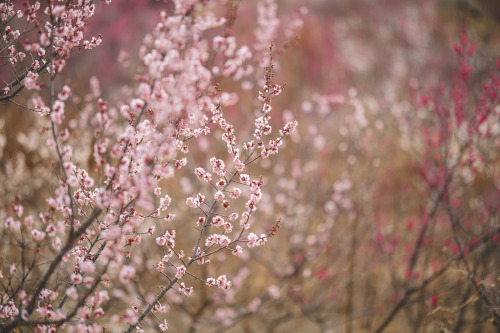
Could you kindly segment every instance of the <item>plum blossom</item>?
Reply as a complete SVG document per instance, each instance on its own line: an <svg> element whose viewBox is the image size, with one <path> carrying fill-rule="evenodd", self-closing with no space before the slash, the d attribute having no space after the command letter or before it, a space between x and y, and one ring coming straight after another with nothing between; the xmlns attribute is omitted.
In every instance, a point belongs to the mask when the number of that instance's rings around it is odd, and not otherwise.
<svg viewBox="0 0 500 333"><path fill-rule="evenodd" d="M177 271L175 275L176 278L181 279L184 275L186 272L186 267L184 265L180 265L182 266L177 267Z"/></svg>
<svg viewBox="0 0 500 333"><path fill-rule="evenodd" d="M258 240L258 236L254 233L251 233L247 236L248 240L247 246L251 248L252 247L256 246Z"/></svg>
<svg viewBox="0 0 500 333"><path fill-rule="evenodd" d="M81 274L77 274L75 273L71 275L71 279L72 283L76 285L77 284L79 284L83 282L83 278Z"/></svg>
<svg viewBox="0 0 500 333"><path fill-rule="evenodd" d="M216 227L221 226L223 225L225 221L224 220L221 216L214 216L216 217L212 218L211 225L216 226Z"/></svg>
<svg viewBox="0 0 500 333"><path fill-rule="evenodd" d="M207 172L202 168L196 168L195 171L196 177L197 175L200 180L206 180L204 181L210 182L212 178L211 174Z"/></svg>
<svg viewBox="0 0 500 333"><path fill-rule="evenodd" d="M287 123L281 131L280 129L280 133L282 136L286 135L290 135L294 132L298 125L298 123L297 121L293 121Z"/></svg>
<svg viewBox="0 0 500 333"><path fill-rule="evenodd" d="M64 76L68 58L76 53L99 46L103 40L102 35L86 36L97 6L91 1L77 1L73 4L49 3L42 5L37 1L16 12L14 2L0 3L0 16L5 25L2 37L6 63L12 62L21 71L11 83L7 80L0 95L7 102L23 88L40 94L30 102L29 108L49 117L40 120L40 152L31 147L36 158L28 163L37 163L40 157L53 161L48 167L54 175L54 184L46 187L45 179L35 179L36 192L50 192L41 201L45 207L36 218L24 215L23 198L17 196L6 211L2 227L17 237L21 230L31 237L26 243L35 258L49 258L49 264L35 267L57 267L41 275L47 277L37 289L37 277L31 276L17 295L7 295L7 299L18 299L20 304L8 301L0 307L2 325L17 324L20 310L22 320L27 320L36 308L41 324L33 328L37 332L56 332L53 322L69 332L101 332L107 320L114 324L129 324L131 330L141 331L143 315L149 315L145 303L151 304L150 311L164 313L168 308L152 298L151 290L146 290L142 302L115 309L108 301L115 298L130 302L136 289L130 287L134 282L143 283L138 274L152 273L174 282L168 288L176 289L183 295L190 295L194 289L174 280L193 274L189 269L192 263L207 264L215 252L237 255L243 254L242 244L250 224L250 213L262 198L261 182L249 177L246 162L258 157L257 149L273 149L274 143L265 148L261 141L246 145L235 140L238 129L226 120L224 107L238 103L238 93L223 91L214 95L213 86L220 76L236 81L252 80L255 58L263 56L246 45L239 45L234 36L212 37L205 30L223 26L227 18L218 18L204 1L173 1L171 11L162 11L157 27L145 38L139 53L141 64L135 74L136 84L122 87L118 103L106 97L97 78L91 77L89 93L80 96L81 87ZM176 214L184 219L186 208L180 198L181 212L172 200L183 194L172 183L179 179L184 193L194 193L186 188L204 187L203 192L185 199L187 207L196 208L200 216L196 223L183 229L193 233L198 242L191 248L184 237L176 249ZM255 121L260 136L271 134L269 95L281 93L282 87L267 81L264 91L263 115ZM227 291L233 285L225 275L205 280L208 284ZM222 155L208 138L216 125L213 138L227 147L228 155ZM13 28L16 14L25 19L29 29L21 32ZM27 268L16 262L11 265L9 278L14 278ZM192 185L184 173L199 165L193 172L201 182ZM253 239L252 232L248 237L249 247L261 245L265 237ZM242 209L246 200L250 200L238 226L236 222L239 216L232 208ZM42 290L34 308L28 290ZM236 184L242 185L250 197L237 203L243 192ZM34 40L22 40L31 29L37 33ZM158 326L163 332L169 328L166 320ZM38 172L47 166L41 164L32 170ZM22 161L18 161L20 173L24 173ZM240 160L243 145L248 149ZM194 156L198 151L207 151L205 155Z"/></svg>
<svg viewBox="0 0 500 333"><path fill-rule="evenodd" d="M240 174L240 181L242 184L249 185L250 183L250 179L249 175L245 174Z"/></svg>
<svg viewBox="0 0 500 333"><path fill-rule="evenodd" d="M201 203L198 199L199 198L188 197L186 200L186 205L188 205L190 207L195 208L199 207Z"/></svg>
<svg viewBox="0 0 500 333"><path fill-rule="evenodd" d="M64 85L61 91L58 95L58 99L62 101L66 101L71 95L72 93L70 87L66 85Z"/></svg>
<svg viewBox="0 0 500 333"><path fill-rule="evenodd" d="M213 170L213 172L222 177L224 176L226 172L225 169L225 165L223 161L214 157L213 156L210 160Z"/></svg>
<svg viewBox="0 0 500 333"><path fill-rule="evenodd" d="M243 172L245 168L245 164L240 160L239 156L235 156L233 160L234 165L237 171L241 173Z"/></svg>
<svg viewBox="0 0 500 333"><path fill-rule="evenodd" d="M233 251L232 252L233 255L236 256L240 256L243 252L243 250L241 246L237 245Z"/></svg>
<svg viewBox="0 0 500 333"><path fill-rule="evenodd" d="M121 269L119 275L120 281L125 284L129 284L135 276L136 272L136 269L132 266L128 265L124 265Z"/></svg>
<svg viewBox="0 0 500 333"><path fill-rule="evenodd" d="M216 191L214 194L214 196L215 200L219 201L223 201L225 197L225 194L221 191Z"/></svg>
<svg viewBox="0 0 500 333"><path fill-rule="evenodd" d="M231 281L228 280L226 276L227 275L222 275L217 278L217 286L221 289L225 290L230 289L232 285Z"/></svg>
<svg viewBox="0 0 500 333"><path fill-rule="evenodd" d="M180 293L184 294L185 296L189 296L191 295L193 291L193 287L187 287L183 281L182 283L180 283L179 289L178 289Z"/></svg>
<svg viewBox="0 0 500 333"><path fill-rule="evenodd" d="M156 270L160 272L163 272L165 268L165 264L164 266L163 262L160 261L156 266Z"/></svg>
<svg viewBox="0 0 500 333"><path fill-rule="evenodd" d="M46 235L46 233L42 231L36 230L38 229L33 229L31 232L32 236L35 241L40 242L44 240Z"/></svg>
<svg viewBox="0 0 500 333"><path fill-rule="evenodd" d="M80 270L83 274L96 272L95 271L96 269L94 262L90 260L85 260L84 262L80 264Z"/></svg>
<svg viewBox="0 0 500 333"><path fill-rule="evenodd" d="M136 111L140 111L143 107L145 104L145 102L143 100L139 99L134 99L130 102L130 106L132 110Z"/></svg>
<svg viewBox="0 0 500 333"><path fill-rule="evenodd" d="M165 331L168 330L168 325L166 320L164 320L164 322L159 325L159 327L161 331Z"/></svg>

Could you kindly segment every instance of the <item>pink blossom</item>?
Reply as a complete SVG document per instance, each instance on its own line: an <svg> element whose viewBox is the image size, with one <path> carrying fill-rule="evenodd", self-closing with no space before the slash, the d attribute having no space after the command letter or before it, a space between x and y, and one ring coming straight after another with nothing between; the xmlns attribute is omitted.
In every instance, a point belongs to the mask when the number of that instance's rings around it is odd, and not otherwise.
<svg viewBox="0 0 500 333"><path fill-rule="evenodd" d="M176 278L181 279L184 275L186 272L186 267L184 265L180 265L182 266L177 267L177 271L175 275Z"/></svg>
<svg viewBox="0 0 500 333"><path fill-rule="evenodd" d="M133 278L134 278L136 273L136 269L132 266L128 265L124 265L121 269L119 275L120 281L125 284L129 284Z"/></svg>
<svg viewBox="0 0 500 333"><path fill-rule="evenodd" d="M130 309L126 309L124 313L122 315L123 320L127 323L131 325L135 324L137 320L138 316L134 311Z"/></svg>
<svg viewBox="0 0 500 333"><path fill-rule="evenodd" d="M24 321L28 321L29 319L29 314L27 310L23 309L21 312L21 317Z"/></svg>
<svg viewBox="0 0 500 333"><path fill-rule="evenodd" d="M200 204L199 200L192 197L188 197L186 200L186 203L189 207L196 208L200 206Z"/></svg>
<svg viewBox="0 0 500 333"><path fill-rule="evenodd" d="M61 92L58 95L58 99L62 101L64 101L68 99L71 95L71 89L66 85L64 85Z"/></svg>
<svg viewBox="0 0 500 333"><path fill-rule="evenodd" d="M231 223L225 223L223 224L224 228L224 232L226 233L228 233L232 232L233 228Z"/></svg>
<svg viewBox="0 0 500 333"><path fill-rule="evenodd" d="M16 204L17 205L13 205L13 207L12 207L15 213L18 217L21 217L23 214L24 209L22 205Z"/></svg>
<svg viewBox="0 0 500 333"><path fill-rule="evenodd" d="M164 263L160 261L156 266L156 270L160 272L163 272L165 268L164 264L162 264Z"/></svg>
<svg viewBox="0 0 500 333"><path fill-rule="evenodd" d="M248 307L249 311L254 312L256 312L261 305L262 304L262 300L260 298L256 298L252 301L251 301Z"/></svg>
<svg viewBox="0 0 500 333"><path fill-rule="evenodd" d="M142 240L142 235L136 235L134 238L132 243L138 245L136 244L140 244Z"/></svg>
<svg viewBox="0 0 500 333"><path fill-rule="evenodd" d="M95 309L93 314L95 318L99 318L103 317L105 313L103 309L100 307L99 307Z"/></svg>
<svg viewBox="0 0 500 333"><path fill-rule="evenodd" d="M223 161L214 157L213 156L210 160L210 163L212 164L213 172L222 177L225 175L225 165Z"/></svg>
<svg viewBox="0 0 500 333"><path fill-rule="evenodd" d="M243 229L247 230L246 229L250 228L249 217L250 217L250 213L247 211L245 212L243 212L240 221L240 225Z"/></svg>
<svg viewBox="0 0 500 333"><path fill-rule="evenodd" d="M7 217L4 224L7 229L16 229L20 228L21 224L19 221L13 220L15 219L11 217Z"/></svg>
<svg viewBox="0 0 500 333"><path fill-rule="evenodd" d="M53 301L57 299L58 295L58 292L56 291L50 290L46 288L45 288L43 289L42 289L39 296L41 299Z"/></svg>
<svg viewBox="0 0 500 333"><path fill-rule="evenodd" d="M218 308L215 312L214 316L216 321L220 322L221 324L225 326L229 326L233 323L233 319L237 316L237 312L233 309L229 308Z"/></svg>
<svg viewBox="0 0 500 333"><path fill-rule="evenodd" d="M240 256L243 252L243 250L241 246L237 245L236 245L235 249L232 252L233 255L236 256Z"/></svg>
<svg viewBox="0 0 500 333"><path fill-rule="evenodd" d="M223 178L221 178L217 181L216 186L220 188L224 188L226 185L227 184L225 179Z"/></svg>
<svg viewBox="0 0 500 333"><path fill-rule="evenodd" d="M250 182L250 177L246 174L240 174L240 182L246 185L248 185Z"/></svg>
<svg viewBox="0 0 500 333"><path fill-rule="evenodd" d="M46 235L46 233L42 231L36 230L38 229L33 229L31 232L32 236L35 241L39 242L43 241Z"/></svg>
<svg viewBox="0 0 500 333"><path fill-rule="evenodd" d="M102 232L104 239L105 239L109 241L114 240L120 237L122 233L122 229L121 231L120 228L116 226L111 226L111 227L103 231L103 234Z"/></svg>
<svg viewBox="0 0 500 333"><path fill-rule="evenodd" d="M159 327L161 331L165 331L168 330L168 325L166 320L164 320L164 322L159 325Z"/></svg>
<svg viewBox="0 0 500 333"><path fill-rule="evenodd" d="M258 236L254 233L250 233L247 238L248 238L248 241L247 246L251 248L257 245Z"/></svg>
<svg viewBox="0 0 500 333"><path fill-rule="evenodd" d="M96 272L95 271L96 269L94 262L91 261L91 260L87 260L80 264L80 270L83 274Z"/></svg>
<svg viewBox="0 0 500 333"><path fill-rule="evenodd" d="M233 160L234 165L237 171L241 173L244 171L245 167L244 163L240 160L238 156L235 156Z"/></svg>
<svg viewBox="0 0 500 333"><path fill-rule="evenodd" d="M135 111L139 111L143 108L144 104L145 104L143 100L139 99L133 99L130 103L130 107Z"/></svg>
<svg viewBox="0 0 500 333"><path fill-rule="evenodd" d="M197 221L197 225L200 226L202 226L205 222L206 218L204 217L199 217Z"/></svg>
<svg viewBox="0 0 500 333"><path fill-rule="evenodd" d="M172 221L175 217L176 215L172 213L167 213L164 218L165 221L168 222Z"/></svg>
<svg viewBox="0 0 500 333"><path fill-rule="evenodd" d="M225 194L221 191L216 191L214 194L214 198L218 201L223 201L225 197Z"/></svg>
<svg viewBox="0 0 500 333"><path fill-rule="evenodd" d="M171 200L170 196L166 195L165 197L160 199L160 208L163 212L164 211L167 209L171 202Z"/></svg>
<svg viewBox="0 0 500 333"><path fill-rule="evenodd" d="M91 36L91 18L98 7L91 1L77 1L70 6L58 3L43 5L36 1L17 11L18 17L25 17L26 30L18 31L13 0L0 5L0 16L5 25L2 37L6 62L12 62L20 73L2 90L5 101L13 102L19 88L40 91L28 107L49 118L39 120L41 125L25 132L37 134L26 148L31 153L27 169L22 155L12 168L9 156L4 171L13 174L4 187L17 186L16 179L29 170L33 184L19 184L20 193L49 193L45 198L33 198L45 206L36 219L28 215L22 224L24 198L8 193L14 200L5 212L4 227L13 237L6 240L11 246L20 237L20 226L33 238L25 243L42 275L48 274L47 286L54 289L41 289L36 311L41 322L62 321L56 325L42 324L32 328L38 332L52 332L58 324L69 332L101 332L108 319L110 327L126 323L141 331L142 312L151 304L154 312L166 313L167 307L158 303L147 286L131 289L131 284L162 278L172 281L184 278L192 258L181 259L191 254L199 264L209 263L213 253L242 255L242 246L232 247L233 242L245 242L251 212L262 198L261 181L242 173L261 150L270 155L276 152L280 141L241 143L248 148L241 160L236 135L241 126L233 126L225 116L225 107L239 102L238 93L225 91L216 92L214 85L223 76L236 83L253 80L253 73L260 58L270 58L264 39L274 36L277 20L272 1L260 6L257 50L239 42L231 33L223 32L226 18L216 17L217 9L212 14L212 4L192 0L172 2L171 10L162 12L156 28L146 37L138 53L140 64L134 73L131 61L128 68L136 82L127 86L110 86L119 96L106 100L97 78L91 77L89 89L72 82L64 70L71 56L100 45L103 39L101 35ZM270 96L281 92L283 87L272 83L271 61L261 96L263 113L255 122L258 137L271 134ZM29 304L31 297L24 290L36 290L37 276L32 276L25 282L20 282L18 295L6 295L9 300L18 297L20 305L8 301L1 306L2 317L7 323ZM182 193L192 193L195 186L208 196L208 201L201 192L186 199L186 206L199 209L198 226L187 225L179 230L194 233L180 242L184 249L176 248L176 228L192 212L183 205ZM134 293L144 288L144 300L118 315L111 304L103 304L111 299L107 293L126 303L136 299ZM240 198L243 192L235 183L248 187L247 211L242 214L240 229L234 221L240 216L231 209L243 209L244 201L230 200ZM195 177L206 182L191 184L185 170L206 164L210 157L208 169L217 176L212 183L212 174L200 167L194 170ZM232 285L224 274L215 279L209 277L207 284L226 290ZM178 292L189 296L194 288L178 281ZM70 299L58 310L58 290ZM15 261L10 268L10 275L18 274L22 265ZM40 178L48 169L53 176L54 185ZM265 241L264 235L254 240L251 232L248 240L256 246ZM148 274L148 269L157 276L141 280L138 274ZM216 140L227 147L228 155L216 147ZM121 51L120 62L127 66L126 51ZM23 40L30 31L34 31L34 40ZM220 317L232 317L231 311L219 312ZM57 270L44 272L51 264L56 264ZM169 329L165 320L160 326L161 330ZM172 223L177 213L182 221ZM29 315L25 310L21 318L28 320ZM49 259L48 265L41 265L44 257ZM211 38L218 31L225 35ZM113 104L125 100L125 105Z"/></svg>
<svg viewBox="0 0 500 333"><path fill-rule="evenodd" d="M208 182L211 181L212 177L210 173L206 172L203 168L196 168L195 170L195 174L197 175L200 180L204 180Z"/></svg>
<svg viewBox="0 0 500 333"><path fill-rule="evenodd" d="M217 278L217 285L220 289L224 289L225 290L230 289L232 285L231 281L228 280L226 276L227 275L222 275Z"/></svg>
<svg viewBox="0 0 500 333"><path fill-rule="evenodd" d="M219 227L217 226L221 226L223 225L225 221L224 220L221 216L214 216L216 217L212 218L211 224L214 226Z"/></svg>
<svg viewBox="0 0 500 333"><path fill-rule="evenodd" d="M179 292L180 292L186 296L190 296L193 290L193 287L187 287L184 282L181 282L179 288Z"/></svg>
<svg viewBox="0 0 500 333"><path fill-rule="evenodd" d="M17 299L21 300L25 298L26 298L27 294L25 290L20 290L16 296Z"/></svg>
<svg viewBox="0 0 500 333"><path fill-rule="evenodd" d="M217 284L217 280L213 278L207 278L206 283L206 285L211 286L216 286Z"/></svg>
<svg viewBox="0 0 500 333"><path fill-rule="evenodd" d="M289 122L284 126L283 130L280 130L280 134L283 136L284 135L289 135L294 132L297 126L298 126L298 122L296 121L291 121L293 122Z"/></svg>
<svg viewBox="0 0 500 333"><path fill-rule="evenodd" d="M160 187L156 187L154 190L154 194L157 196L160 196L161 194L161 189Z"/></svg>
<svg viewBox="0 0 500 333"><path fill-rule="evenodd" d="M52 245L54 249L59 250L61 247L62 243L60 238L59 237L55 237L52 242Z"/></svg>
<svg viewBox="0 0 500 333"><path fill-rule="evenodd" d="M83 282L87 288L90 288L92 285L94 281L94 278L91 276L86 276L83 278Z"/></svg>
<svg viewBox="0 0 500 333"><path fill-rule="evenodd" d="M73 284L80 284L83 280L82 275L78 274L75 274L75 273L71 275L71 280Z"/></svg>

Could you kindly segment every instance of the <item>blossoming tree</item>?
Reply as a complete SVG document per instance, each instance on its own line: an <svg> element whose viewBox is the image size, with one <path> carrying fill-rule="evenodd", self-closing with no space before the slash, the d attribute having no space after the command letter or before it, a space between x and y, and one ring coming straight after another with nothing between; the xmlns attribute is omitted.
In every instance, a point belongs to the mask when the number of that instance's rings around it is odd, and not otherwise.
<svg viewBox="0 0 500 333"><path fill-rule="evenodd" d="M0 91L0 101L16 107L16 117L37 114L32 133L35 153L45 165L40 172L46 180L37 194L43 194L43 201L18 187L18 192L6 182L2 195L10 199L1 227L3 260L0 264L0 328L3 333L27 326L39 332L55 332L59 327L71 331L99 332L111 325L118 325L128 332L141 331L150 326L167 330L167 293L192 294L196 283L227 290L233 285L222 269L212 277L200 277L197 266L207 264L221 253L239 257L247 249L265 244L277 228L267 230L252 218L262 198L264 178L252 172L252 163L278 153L286 137L295 130L298 122L291 120L281 130L273 131L271 122L272 98L283 91L284 86L273 82L273 40L277 32L276 8L272 0L260 3L255 42L252 46L241 45L230 31L237 2L229 2L227 14L219 17L220 1L174 1L166 4L152 33L146 36L139 53L142 64L135 75L136 83L122 89L123 94L113 106L102 97L97 77L92 79L89 93L82 94L65 74L65 69L74 53L90 51L104 42L102 36L85 36L96 10L107 10L102 4L91 1L35 2L24 7L11 0L0 4L3 67L2 76L6 84ZM238 102L238 95L217 86L242 81L249 87L261 86L251 107L255 115L250 135L240 132L227 120L223 109ZM174 184L184 174L194 175L199 181L198 190L185 196ZM172 201L183 202L188 211L170 210ZM21 182L14 171L10 176L14 182ZM179 233L184 234L181 245L177 240ZM200 149L205 141L211 146ZM116 299L126 300L117 305ZM218 140L224 149L217 148Z"/></svg>

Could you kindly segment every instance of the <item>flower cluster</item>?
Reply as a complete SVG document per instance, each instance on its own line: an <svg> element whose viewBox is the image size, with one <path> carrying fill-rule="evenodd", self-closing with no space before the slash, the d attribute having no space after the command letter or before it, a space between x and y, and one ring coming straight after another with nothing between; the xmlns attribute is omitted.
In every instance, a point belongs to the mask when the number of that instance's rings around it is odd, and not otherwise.
<svg viewBox="0 0 500 333"><path fill-rule="evenodd" d="M23 108L39 113L36 122L43 129L37 133L42 140L34 140L33 154L40 160L50 160L50 171L54 174L53 185L39 188L44 200L16 197L0 227L10 237L1 250L22 246L22 258L9 264L6 270L0 261L0 283L6 287L7 297L0 297L0 328L8 332L27 325L38 332L52 332L59 328L74 332L95 332L103 330L108 322L123 326L126 332L143 331L142 325L154 325L162 331L168 329L167 321L156 316L167 312L162 298L191 294L194 288L185 284L192 278L203 280L195 275L192 264L209 264L215 258L223 260L223 253L241 257L244 243L251 247L262 245L268 240L265 236L257 237L250 230L262 228L251 219L263 199L263 176L254 176L251 163L265 156L257 152L257 148L266 149L262 140L252 146L236 138L252 136L229 122L224 114L226 106L234 105L239 101L237 93L215 88L220 79L234 81L258 81L262 75L254 66L263 54L267 60L262 114L254 121L258 140L271 133L271 96L281 93L283 86L272 83L272 57L263 49L238 44L238 39L221 31L230 27L228 18L216 16L218 1L173 1L172 10L160 12L158 22L150 34L146 35L138 53L140 65L132 76L135 81L122 88L122 96L114 100L102 95L98 78L92 78L87 96L80 93L84 89L64 76L68 58L77 50L91 50L104 42L101 36L87 37L86 32L99 5L92 1L56 2L26 4L23 10L17 9L12 1L0 4L2 53L11 72L23 70L0 91L0 100L19 105L13 98L28 93L32 105ZM233 286L225 274L215 279L206 279L207 283L225 291ZM196 226L182 225L177 221L196 210ZM261 32L260 43L270 43L270 32ZM129 304L126 308L105 305L119 300ZM274 154L282 143L282 135L271 148ZM36 40L26 38L33 29L38 33ZM200 181L194 191L190 176ZM227 146L227 154L221 154L218 145ZM208 142L209 155L205 156L204 142ZM147 296L141 296L143 288Z"/></svg>
<svg viewBox="0 0 500 333"><path fill-rule="evenodd" d="M231 281L228 280L226 276L227 275L222 275L217 278L218 279L212 278L208 278L206 281L206 285L211 286L216 286L222 289L227 290L225 289L230 289L232 285Z"/></svg>

